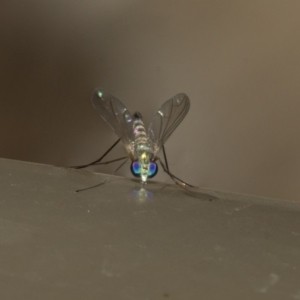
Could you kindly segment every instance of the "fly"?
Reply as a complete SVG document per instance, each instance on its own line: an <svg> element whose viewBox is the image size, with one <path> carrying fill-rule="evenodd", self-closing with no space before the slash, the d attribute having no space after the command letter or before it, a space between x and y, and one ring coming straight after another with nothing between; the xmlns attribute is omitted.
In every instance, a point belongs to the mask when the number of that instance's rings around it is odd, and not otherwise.
<svg viewBox="0 0 300 300"><path fill-rule="evenodd" d="M133 176L140 178L142 184L146 184L148 179L154 177L158 171L158 167L157 162L159 162L163 169L171 178L175 183L183 187L188 186L192 186L172 174L169 169L164 145L173 132L185 117L189 110L190 106L190 102L188 96L183 93L179 93L164 103L155 114L147 131L144 125L142 115L138 112L131 114L121 101L102 89L96 89L92 95L92 104L102 118L111 128L115 132L119 139L97 160L85 165L74 167L78 169L97 164L105 164L124 159L131 159L131 164L130 168ZM116 145L121 140L129 156L102 163L102 160ZM162 149L164 157L164 164L158 156L158 152Z"/></svg>

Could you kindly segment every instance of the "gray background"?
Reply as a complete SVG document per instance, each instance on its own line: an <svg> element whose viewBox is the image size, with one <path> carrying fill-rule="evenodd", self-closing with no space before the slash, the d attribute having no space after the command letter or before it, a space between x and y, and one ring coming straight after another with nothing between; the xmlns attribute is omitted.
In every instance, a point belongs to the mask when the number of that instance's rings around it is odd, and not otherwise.
<svg viewBox="0 0 300 300"><path fill-rule="evenodd" d="M2 1L0 12L0 99L1 103L0 120L1 157L65 166L90 162L100 156L116 139L110 129L98 116L91 106L90 95L95 87L101 86L123 101L131 111L140 110L147 122L162 103L178 92L186 92L191 100L191 110L166 145L171 169L177 175L198 186L285 199L299 199L300 189L299 183L300 171L299 131L300 25L300 1L170 1L115 1L88 0L80 2L55 0L51 1ZM114 158L122 155L124 151L121 146L109 157ZM156 179L169 182L168 178L161 172ZM129 170L125 167L118 173L129 176ZM104 172L111 172L115 167L98 169Z"/></svg>

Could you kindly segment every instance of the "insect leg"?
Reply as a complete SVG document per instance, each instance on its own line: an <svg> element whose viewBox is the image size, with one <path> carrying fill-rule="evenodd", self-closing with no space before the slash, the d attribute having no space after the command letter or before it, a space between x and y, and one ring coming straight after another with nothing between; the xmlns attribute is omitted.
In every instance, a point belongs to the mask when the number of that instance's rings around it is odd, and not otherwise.
<svg viewBox="0 0 300 300"><path fill-rule="evenodd" d="M77 166L72 167L72 168L79 169L87 167L98 163L101 162L101 161L115 146L119 143L120 139L118 139L102 156L98 159L90 163L85 165Z"/></svg>
<svg viewBox="0 0 300 300"><path fill-rule="evenodd" d="M101 165L108 164L118 161L128 158L128 156L126 156L116 159L104 162L100 162L93 164L96 165Z"/></svg>
<svg viewBox="0 0 300 300"><path fill-rule="evenodd" d="M114 171L113 175L116 172L127 162L128 158L127 156L125 157L123 157L109 161L103 162L104 163L99 162L95 162L92 164L96 165L103 164L107 164L118 161L125 159L127 159ZM77 190L76 189L76 193L79 192L84 191L98 187L108 182L108 178L100 183L89 187ZM107 151L106 155L108 153ZM103 158L102 156L101 160ZM116 146L116 143L115 144ZM112 147L111 148L112 150Z"/></svg>
<svg viewBox="0 0 300 300"><path fill-rule="evenodd" d="M77 192L75 193L79 192L95 188L99 186L100 186L108 181L108 179L105 180L101 182L102 183L96 184L96 185L81 189L75 191Z"/></svg>
<svg viewBox="0 0 300 300"><path fill-rule="evenodd" d="M112 173L114 174L127 162L128 158L128 157L126 157L127 159L122 163L118 166L118 168Z"/></svg>
<svg viewBox="0 0 300 300"><path fill-rule="evenodd" d="M162 145L162 148L165 162L166 168L169 172L168 162L167 159L164 145Z"/></svg>
<svg viewBox="0 0 300 300"><path fill-rule="evenodd" d="M103 164L108 164L114 162L119 161L123 159L126 159L114 172L113 174L115 174L115 172L116 172L127 162L128 158L127 156L125 157L120 158L105 162L101 163L96 163L96 165ZM81 189L75 191L78 192L79 192L95 188L99 186L100 186L108 181L108 179L105 180L101 182L102 183L96 184L96 185Z"/></svg>
<svg viewBox="0 0 300 300"><path fill-rule="evenodd" d="M164 164L159 157L158 159L163 169L170 177L176 184L182 187L182 185L185 186L194 187L194 186L187 183L182 180L176 176L171 173Z"/></svg>

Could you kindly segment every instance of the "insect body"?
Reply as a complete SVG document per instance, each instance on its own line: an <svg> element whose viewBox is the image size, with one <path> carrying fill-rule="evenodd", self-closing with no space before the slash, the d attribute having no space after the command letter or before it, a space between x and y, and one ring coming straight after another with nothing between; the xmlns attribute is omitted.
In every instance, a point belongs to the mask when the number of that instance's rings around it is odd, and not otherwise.
<svg viewBox="0 0 300 300"><path fill-rule="evenodd" d="M148 178L152 178L157 174L158 168L156 161L160 162L165 172L167 172L174 181L178 184L177 179L181 184L188 185L178 178L169 172L164 149L164 145L170 136L187 114L190 106L189 98L183 93L176 95L163 104L153 117L147 131L145 128L141 114L137 112L132 115L124 105L124 104L107 92L102 89L97 89L93 92L92 99L93 105L100 115L117 135L124 145L132 162L131 165L131 171L134 176L141 178L142 183L146 183ZM163 164L157 155L160 149L163 149L165 160L165 164ZM101 158L89 165L99 163L104 156L115 146L116 142ZM89 166L87 165L81 167Z"/></svg>
<svg viewBox="0 0 300 300"><path fill-rule="evenodd" d="M142 182L146 182L147 178L151 178L155 176L158 170L157 164L154 162L155 158L154 153L154 146L152 140L147 136L144 124L142 120L141 114L137 112L133 116L133 133L134 137L133 148L132 155L133 157L131 167L131 171L134 176L140 177Z"/></svg>

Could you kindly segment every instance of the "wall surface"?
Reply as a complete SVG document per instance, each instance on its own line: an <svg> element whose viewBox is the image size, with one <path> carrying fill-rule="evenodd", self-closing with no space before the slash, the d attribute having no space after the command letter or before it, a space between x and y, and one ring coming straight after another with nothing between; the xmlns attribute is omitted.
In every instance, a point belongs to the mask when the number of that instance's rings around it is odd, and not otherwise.
<svg viewBox="0 0 300 300"><path fill-rule="evenodd" d="M0 77L1 81L0 96L1 105L0 120L1 157L65 166L87 163L99 157L116 139L115 135L93 110L89 99L94 87L101 86L123 101L131 111L140 110L148 122L163 102L179 92L186 92L191 100L191 110L166 145L171 170L178 176L195 185L222 190L286 199L300 199L299 107L300 47L300 4L299 0L209 1L157 1L89 0L81 2L63 1L14 0L1 4L0 17ZM121 146L108 156L114 158L123 155L124 151ZM128 166L120 170L118 174L130 176ZM156 179L169 182L169 178L161 172ZM104 172L112 172L116 166L98 169Z"/></svg>
<svg viewBox="0 0 300 300"><path fill-rule="evenodd" d="M1 190L0 203L0 299L87 300L107 299L112 300L170 299L175 300L221 299L226 300L254 299L259 300L297 300L300 296L299 280L300 276L300 202L285 201L213 191L208 189L186 190L176 186L152 181L143 189L138 180L52 166L0 159L1 166L0 173ZM103 182L101 186L78 193L74 191Z"/></svg>

